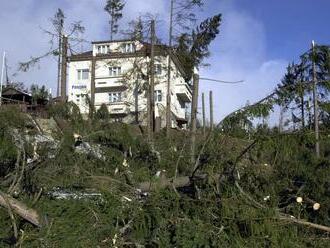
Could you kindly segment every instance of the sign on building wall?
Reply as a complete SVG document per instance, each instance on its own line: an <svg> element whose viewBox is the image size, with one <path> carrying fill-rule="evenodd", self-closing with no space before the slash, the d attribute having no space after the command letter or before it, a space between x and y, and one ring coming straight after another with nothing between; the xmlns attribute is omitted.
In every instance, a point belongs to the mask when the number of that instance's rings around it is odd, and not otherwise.
<svg viewBox="0 0 330 248"><path fill-rule="evenodd" d="M72 85L72 89L86 89L87 87L87 85Z"/></svg>

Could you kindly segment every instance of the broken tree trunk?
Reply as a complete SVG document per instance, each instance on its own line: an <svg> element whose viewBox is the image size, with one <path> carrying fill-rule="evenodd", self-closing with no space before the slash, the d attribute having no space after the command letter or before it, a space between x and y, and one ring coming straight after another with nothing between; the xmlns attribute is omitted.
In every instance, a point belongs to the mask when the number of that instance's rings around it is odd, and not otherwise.
<svg viewBox="0 0 330 248"><path fill-rule="evenodd" d="M143 182L138 185L136 187L142 191L147 192L152 191L156 189L162 188L166 188L173 185L173 186L177 188L180 187L188 186L191 182L190 178L187 176L183 177L179 177L172 180L170 179L161 179L160 181L154 182Z"/></svg>
<svg viewBox="0 0 330 248"><path fill-rule="evenodd" d="M42 225L39 214L38 215L37 211L28 207L23 203L13 198L7 194L1 191L0 192L0 206L7 208L8 208L8 206L7 201L10 205L10 207L12 211L24 219L38 227L41 227Z"/></svg>

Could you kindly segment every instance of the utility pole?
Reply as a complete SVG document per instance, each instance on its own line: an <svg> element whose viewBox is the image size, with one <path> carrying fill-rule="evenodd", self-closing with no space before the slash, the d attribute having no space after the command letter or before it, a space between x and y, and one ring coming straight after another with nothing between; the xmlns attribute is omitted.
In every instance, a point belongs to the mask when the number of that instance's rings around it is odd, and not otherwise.
<svg viewBox="0 0 330 248"><path fill-rule="evenodd" d="M214 123L213 118L213 92L211 91L209 91L209 96L210 112L210 129L213 130Z"/></svg>
<svg viewBox="0 0 330 248"><path fill-rule="evenodd" d="M61 98L64 103L66 100L66 88L67 70L67 54L68 40L67 36L63 35L62 40L62 56L61 61L62 59L61 68Z"/></svg>
<svg viewBox="0 0 330 248"><path fill-rule="evenodd" d="M2 67L1 74L0 89L0 107L2 104L2 92L3 84L4 70L5 64L6 54L4 51L3 53Z"/></svg>
<svg viewBox="0 0 330 248"><path fill-rule="evenodd" d="M197 69L194 69L193 82L193 92L191 108L191 164L193 165L195 161L195 155L196 137L196 126L197 114L198 98L199 78L198 72Z"/></svg>
<svg viewBox="0 0 330 248"><path fill-rule="evenodd" d="M60 21L59 34L59 39L58 44L59 42L58 53L58 69L57 74L58 72L57 79L57 91L56 93L58 97L60 93L59 88L60 90L61 78L61 61L62 47L62 43L63 27L64 21L62 17Z"/></svg>
<svg viewBox="0 0 330 248"><path fill-rule="evenodd" d="M95 79L96 61L96 57L93 53L92 57L91 68L91 94L89 110L89 115L92 120L94 114L95 98Z"/></svg>
<svg viewBox="0 0 330 248"><path fill-rule="evenodd" d="M153 138L154 124L155 110L155 106L154 101L155 103L154 94L154 84L155 78L154 80L155 73L154 60L155 55L154 51L155 43L155 22L153 19L151 22L151 45L150 64L150 76L149 97L149 101L150 107L149 105L150 110L149 113L150 115L148 119L149 119L148 126L148 136L150 142Z"/></svg>
<svg viewBox="0 0 330 248"><path fill-rule="evenodd" d="M202 93L202 111L203 125L203 135L205 135L205 128L206 124L205 115L205 100L204 93Z"/></svg>
<svg viewBox="0 0 330 248"><path fill-rule="evenodd" d="M169 48L167 71L167 86L166 105L166 136L168 137L170 132L171 126L171 60L172 46L173 26L173 16L174 4L174 0L171 0L170 13L170 19L169 38Z"/></svg>
<svg viewBox="0 0 330 248"><path fill-rule="evenodd" d="M321 157L320 156L319 137L319 131L318 112L318 104L317 85L316 64L315 61L315 43L316 42L312 41L312 56L313 62L312 66L313 74L313 90L314 108L314 127L316 143L315 144L315 150L317 158Z"/></svg>

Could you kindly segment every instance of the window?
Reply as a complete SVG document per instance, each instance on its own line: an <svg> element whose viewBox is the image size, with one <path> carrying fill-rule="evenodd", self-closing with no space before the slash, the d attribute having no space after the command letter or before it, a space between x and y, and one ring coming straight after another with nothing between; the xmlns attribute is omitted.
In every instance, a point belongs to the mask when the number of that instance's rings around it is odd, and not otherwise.
<svg viewBox="0 0 330 248"><path fill-rule="evenodd" d="M161 75L162 71L162 67L161 64L155 64L154 70L155 68L155 74L157 75Z"/></svg>
<svg viewBox="0 0 330 248"><path fill-rule="evenodd" d="M121 102L122 100L122 93L120 92L113 92L109 93L109 101L110 103Z"/></svg>
<svg viewBox="0 0 330 248"><path fill-rule="evenodd" d="M162 91L160 90L155 90L154 93L154 101L157 102L161 102L162 100Z"/></svg>
<svg viewBox="0 0 330 248"><path fill-rule="evenodd" d="M110 45L101 45L97 46L98 55L99 54L105 54L110 53Z"/></svg>
<svg viewBox="0 0 330 248"><path fill-rule="evenodd" d="M123 52L126 53L130 53L135 52L135 47L133 43L127 43L123 45Z"/></svg>
<svg viewBox="0 0 330 248"><path fill-rule="evenodd" d="M78 80L85 80L89 79L89 69L78 69L77 72L78 76Z"/></svg>
<svg viewBox="0 0 330 248"><path fill-rule="evenodd" d="M113 77L120 76L121 74L121 67L109 67L109 76Z"/></svg>

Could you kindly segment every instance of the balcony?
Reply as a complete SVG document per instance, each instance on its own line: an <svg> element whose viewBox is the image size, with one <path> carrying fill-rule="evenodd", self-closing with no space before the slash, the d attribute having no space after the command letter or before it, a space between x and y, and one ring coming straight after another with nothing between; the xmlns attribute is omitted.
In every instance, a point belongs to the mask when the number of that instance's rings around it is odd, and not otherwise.
<svg viewBox="0 0 330 248"><path fill-rule="evenodd" d="M175 87L175 91L178 98L184 102L191 102L192 98L192 95L191 90L188 84L186 83L182 83L180 84L176 84Z"/></svg>
<svg viewBox="0 0 330 248"><path fill-rule="evenodd" d="M96 82L95 93L104 93L114 91L123 91L127 89L128 87L123 79L117 79L115 80L99 80Z"/></svg>
<svg viewBox="0 0 330 248"><path fill-rule="evenodd" d="M106 104L106 105L108 108L109 113L112 115L126 115L130 112L129 103L126 101L121 101L123 102L103 103L96 103L95 106L97 110L102 104Z"/></svg>

